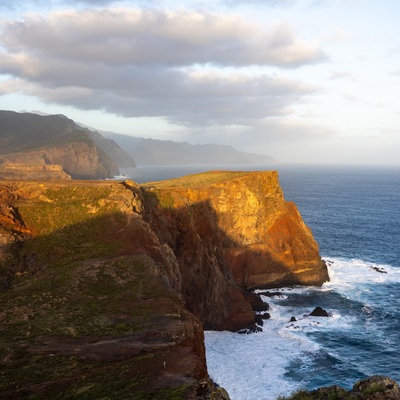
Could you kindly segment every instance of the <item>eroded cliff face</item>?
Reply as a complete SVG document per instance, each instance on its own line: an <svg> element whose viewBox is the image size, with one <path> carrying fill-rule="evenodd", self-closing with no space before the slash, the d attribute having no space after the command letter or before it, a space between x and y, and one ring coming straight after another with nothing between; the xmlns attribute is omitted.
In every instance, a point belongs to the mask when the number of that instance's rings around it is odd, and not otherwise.
<svg viewBox="0 0 400 400"><path fill-rule="evenodd" d="M208 379L202 327L233 330L254 326L255 319L247 289L257 286L292 284L320 284L328 278L314 239L293 205L285 202L275 172L214 172L140 186L130 181L0 182L0 369L0 387L3 393L44 397L55 394L77 396L87 391L123 397L128 393L145 393L148 398L169 398L174 395L184 398L223 398ZM34 363L41 368L23 368Z"/></svg>
<svg viewBox="0 0 400 400"><path fill-rule="evenodd" d="M61 165L54 165L40 164L28 165L23 163L13 162L9 162L0 163L0 175L1 179L6 180L58 180L71 179L71 175L66 174Z"/></svg>
<svg viewBox="0 0 400 400"><path fill-rule="evenodd" d="M209 173L149 184L146 192L159 198L160 206L157 212L177 221L190 209L192 216L185 221L185 226L192 226L194 233L188 236L186 241L182 241L182 229L175 238L167 237L165 239L177 253L186 253L182 248L186 247L188 252L193 252L192 239L200 238L200 242L207 245L207 259L217 263L221 271L230 270L236 283L241 287L247 289L283 286L296 284L305 285L320 285L329 279L326 266L319 255L318 246L310 230L304 223L295 205L285 201L278 179L277 171L253 172L249 173L216 171ZM160 236L165 236L167 229L159 229ZM181 263L187 265L190 261L182 259ZM154 229L161 225L155 222Z"/></svg>
<svg viewBox="0 0 400 400"><path fill-rule="evenodd" d="M61 182L0 182L0 391L5 398L96 398L100 397L121 398L133 397L148 399L186 398L190 399L223 398L208 378L205 356L203 330L200 321L187 310L180 294L182 282L177 261L171 249L160 241L142 216L144 205L142 193L136 184L105 181L65 181Z"/></svg>
<svg viewBox="0 0 400 400"><path fill-rule="evenodd" d="M44 147L39 149L7 154L0 154L0 179L15 180L19 179L26 180L45 180L68 179L101 179L110 178L119 174L119 170L116 164L96 147L93 142L86 142L82 141L69 143L58 146Z"/></svg>

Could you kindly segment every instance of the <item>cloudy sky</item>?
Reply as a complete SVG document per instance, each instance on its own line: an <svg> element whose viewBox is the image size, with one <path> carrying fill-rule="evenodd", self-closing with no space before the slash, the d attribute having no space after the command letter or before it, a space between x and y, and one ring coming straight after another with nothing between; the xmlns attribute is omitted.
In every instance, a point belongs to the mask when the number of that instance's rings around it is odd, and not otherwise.
<svg viewBox="0 0 400 400"><path fill-rule="evenodd" d="M109 0L25 0L21 2L0 2L0 110L38 110L48 113L62 113L77 121L99 129L146 137L201 143L231 144L241 150L270 155L283 163L357 163L400 164L400 0L228 0L191 1L155 0L119 1Z"/></svg>

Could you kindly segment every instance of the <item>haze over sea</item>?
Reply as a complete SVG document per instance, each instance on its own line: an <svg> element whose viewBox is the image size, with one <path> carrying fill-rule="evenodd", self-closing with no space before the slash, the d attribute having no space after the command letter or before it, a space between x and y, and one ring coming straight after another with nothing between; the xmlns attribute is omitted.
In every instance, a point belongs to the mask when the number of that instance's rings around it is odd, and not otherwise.
<svg viewBox="0 0 400 400"><path fill-rule="evenodd" d="M207 361L210 375L217 383L226 388L233 400L274 399L279 395L286 395L299 388L313 389L317 387L337 384L349 389L356 381L375 374L386 375L400 381L400 362L398 356L400 352L400 167L310 166L276 166L264 166L160 167L142 167L123 171L127 176L138 182L160 180L211 169L277 169L286 200L295 202L318 243L322 257L327 261L331 280L320 288L313 287L305 288L300 287L279 289L280 295L265 299L271 306L271 319L264 322L263 332L249 335L241 335L229 332L206 332ZM330 318L308 317L315 306L321 306L331 314ZM289 322L292 315L297 318L297 322Z"/></svg>

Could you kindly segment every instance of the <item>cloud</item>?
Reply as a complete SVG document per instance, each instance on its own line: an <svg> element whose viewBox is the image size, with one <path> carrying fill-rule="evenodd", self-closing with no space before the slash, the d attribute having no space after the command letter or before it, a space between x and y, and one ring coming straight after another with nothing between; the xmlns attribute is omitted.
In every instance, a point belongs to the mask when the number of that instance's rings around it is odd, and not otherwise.
<svg viewBox="0 0 400 400"><path fill-rule="evenodd" d="M268 76L249 76L243 73L230 74L216 73L192 72L155 68L146 69L128 68L117 69L109 66L99 66L95 73L81 64L63 66L61 62L37 65L25 64L27 71L22 74L35 78L29 84L20 79L18 87L7 82L7 87L36 96L49 103L72 105L81 109L101 109L108 112L127 117L154 116L161 116L172 122L184 125L197 125L201 126L214 125L250 124L254 120L271 116L286 115L292 103L300 101L302 97L313 93L317 89L294 80L272 78ZM77 86L75 82L86 82Z"/></svg>
<svg viewBox="0 0 400 400"><path fill-rule="evenodd" d="M354 74L350 72L346 71L343 71L335 70L331 72L331 75L330 79L333 80L344 80L342 79L350 80L348 79L353 80L354 78Z"/></svg>
<svg viewBox="0 0 400 400"><path fill-rule="evenodd" d="M56 7L61 7L67 5L75 6L79 4L89 6L105 6L117 3L122 0L50 0L27 0L23 2L18 2L4 1L0 2L0 9L21 10L26 10L33 7L47 7L51 8Z"/></svg>
<svg viewBox="0 0 400 400"><path fill-rule="evenodd" d="M273 6L273 7L277 6L282 7L294 4L297 0L224 0L223 3L225 3L231 6L238 6L243 4L250 5L256 5L254 4L270 7L268 6Z"/></svg>
<svg viewBox="0 0 400 400"><path fill-rule="evenodd" d="M170 12L157 9L148 10L119 8L115 9L64 11L52 13L47 19L36 15L22 22L10 22L5 24L2 40L3 44L11 51L20 50L47 57L114 64L121 64L179 66L210 63L221 66L275 65L289 68L323 61L326 57L318 44L306 42L296 38L290 28L283 23L264 28L239 16L186 11Z"/></svg>
<svg viewBox="0 0 400 400"><path fill-rule="evenodd" d="M4 51L0 54L0 73L14 77L19 91L35 96L47 102L74 106L83 110L98 109L126 117L159 116L182 125L249 125L251 121L289 113L292 104L313 93L316 89L297 80L280 79L264 74L249 74L244 68L252 65L290 68L322 61L325 56L319 45L298 40L288 26L280 23L265 29L239 16L188 11L169 12L158 9L149 10L117 8L96 10L60 11L52 13L46 18L39 15L31 15L22 21L9 21L3 24L0 42ZM0 90L7 91L12 85L9 80Z"/></svg>

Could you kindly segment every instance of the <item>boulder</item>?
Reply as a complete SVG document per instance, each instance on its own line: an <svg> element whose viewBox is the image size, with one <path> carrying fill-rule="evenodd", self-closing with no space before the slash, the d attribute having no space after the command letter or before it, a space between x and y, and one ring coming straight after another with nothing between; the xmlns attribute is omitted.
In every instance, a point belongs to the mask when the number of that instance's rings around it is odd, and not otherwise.
<svg viewBox="0 0 400 400"><path fill-rule="evenodd" d="M327 311L322 308L318 306L309 314L310 316L321 317L329 317L329 315Z"/></svg>

